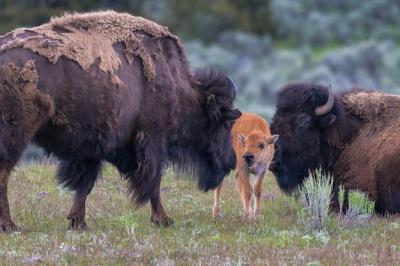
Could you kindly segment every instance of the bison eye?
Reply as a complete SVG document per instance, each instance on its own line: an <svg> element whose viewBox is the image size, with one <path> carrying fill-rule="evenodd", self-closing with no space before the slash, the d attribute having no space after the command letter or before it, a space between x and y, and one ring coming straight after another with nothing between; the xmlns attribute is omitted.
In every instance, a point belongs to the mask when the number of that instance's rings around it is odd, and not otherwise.
<svg viewBox="0 0 400 266"><path fill-rule="evenodd" d="M308 127L311 121L311 117L305 114L301 114L296 117L296 124L300 127Z"/></svg>
<svg viewBox="0 0 400 266"><path fill-rule="evenodd" d="M263 143L261 143L257 146L261 149L263 149L265 146L265 144Z"/></svg>

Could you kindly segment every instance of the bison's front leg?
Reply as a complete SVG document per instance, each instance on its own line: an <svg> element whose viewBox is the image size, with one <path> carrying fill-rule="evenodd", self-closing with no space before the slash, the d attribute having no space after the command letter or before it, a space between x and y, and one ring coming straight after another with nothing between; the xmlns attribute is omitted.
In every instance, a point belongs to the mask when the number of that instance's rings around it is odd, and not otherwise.
<svg viewBox="0 0 400 266"><path fill-rule="evenodd" d="M7 193L8 179L10 171L8 170L4 170L0 171L0 231L19 231L20 229L12 220L10 215L8 197Z"/></svg>
<svg viewBox="0 0 400 266"><path fill-rule="evenodd" d="M164 161L166 156L166 152L162 140L157 138L157 134L148 135L141 131L136 135L136 150L135 159L136 157L135 169L132 173L128 175L130 186L129 190L133 193L133 197L138 205L147 202L150 198L151 208L151 222L156 225L161 226L168 226L172 225L174 221L167 216L161 202L160 195L160 185Z"/></svg>
<svg viewBox="0 0 400 266"><path fill-rule="evenodd" d="M151 198L151 222L156 225L159 226L169 226L173 224L174 220L169 217L166 213L161 202L160 193L160 182L157 186L153 196Z"/></svg>
<svg viewBox="0 0 400 266"><path fill-rule="evenodd" d="M87 229L87 225L85 221L85 207L86 199L87 195L82 195L76 194L74 200L73 205L67 218L70 222L69 225L69 229L72 230L85 230Z"/></svg>

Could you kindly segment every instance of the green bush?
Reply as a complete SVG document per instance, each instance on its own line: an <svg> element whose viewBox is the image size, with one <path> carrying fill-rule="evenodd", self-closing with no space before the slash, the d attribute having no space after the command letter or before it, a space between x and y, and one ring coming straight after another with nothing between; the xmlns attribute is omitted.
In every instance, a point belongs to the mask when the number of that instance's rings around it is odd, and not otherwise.
<svg viewBox="0 0 400 266"><path fill-rule="evenodd" d="M342 220L342 224L349 227L360 226L366 226L368 222L373 216L374 212L375 203L369 199L367 195L360 191L349 191L348 196L348 208L346 213Z"/></svg>
<svg viewBox="0 0 400 266"><path fill-rule="evenodd" d="M300 189L300 201L302 205L299 212L299 217L302 224L306 227L313 230L326 230L327 225L329 216L329 210L332 197L333 180L332 176L324 174L320 168L314 173L310 173L309 177L305 180L303 185Z"/></svg>

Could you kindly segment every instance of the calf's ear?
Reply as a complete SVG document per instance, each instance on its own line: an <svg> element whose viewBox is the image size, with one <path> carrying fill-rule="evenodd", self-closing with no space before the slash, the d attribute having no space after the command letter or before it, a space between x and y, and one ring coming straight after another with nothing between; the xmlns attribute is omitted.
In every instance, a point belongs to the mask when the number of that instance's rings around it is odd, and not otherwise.
<svg viewBox="0 0 400 266"><path fill-rule="evenodd" d="M278 140L279 136L278 134L274 134L276 135L272 135L268 140L268 144L273 144Z"/></svg>
<svg viewBox="0 0 400 266"><path fill-rule="evenodd" d="M245 144L245 142L246 136L241 134L238 135L239 142L243 145Z"/></svg>
<svg viewBox="0 0 400 266"><path fill-rule="evenodd" d="M332 125L336 120L336 115L332 114L333 113L328 113L328 114L318 117L318 123L319 127L324 128L326 128Z"/></svg>

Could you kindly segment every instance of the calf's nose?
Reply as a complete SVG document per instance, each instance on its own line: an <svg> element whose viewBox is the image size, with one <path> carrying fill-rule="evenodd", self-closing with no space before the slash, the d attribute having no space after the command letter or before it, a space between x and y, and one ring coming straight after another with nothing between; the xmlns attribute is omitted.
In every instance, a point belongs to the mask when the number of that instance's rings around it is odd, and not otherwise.
<svg viewBox="0 0 400 266"><path fill-rule="evenodd" d="M247 164L250 165L253 163L254 159L254 155L250 153L245 153L243 156L244 159Z"/></svg>

